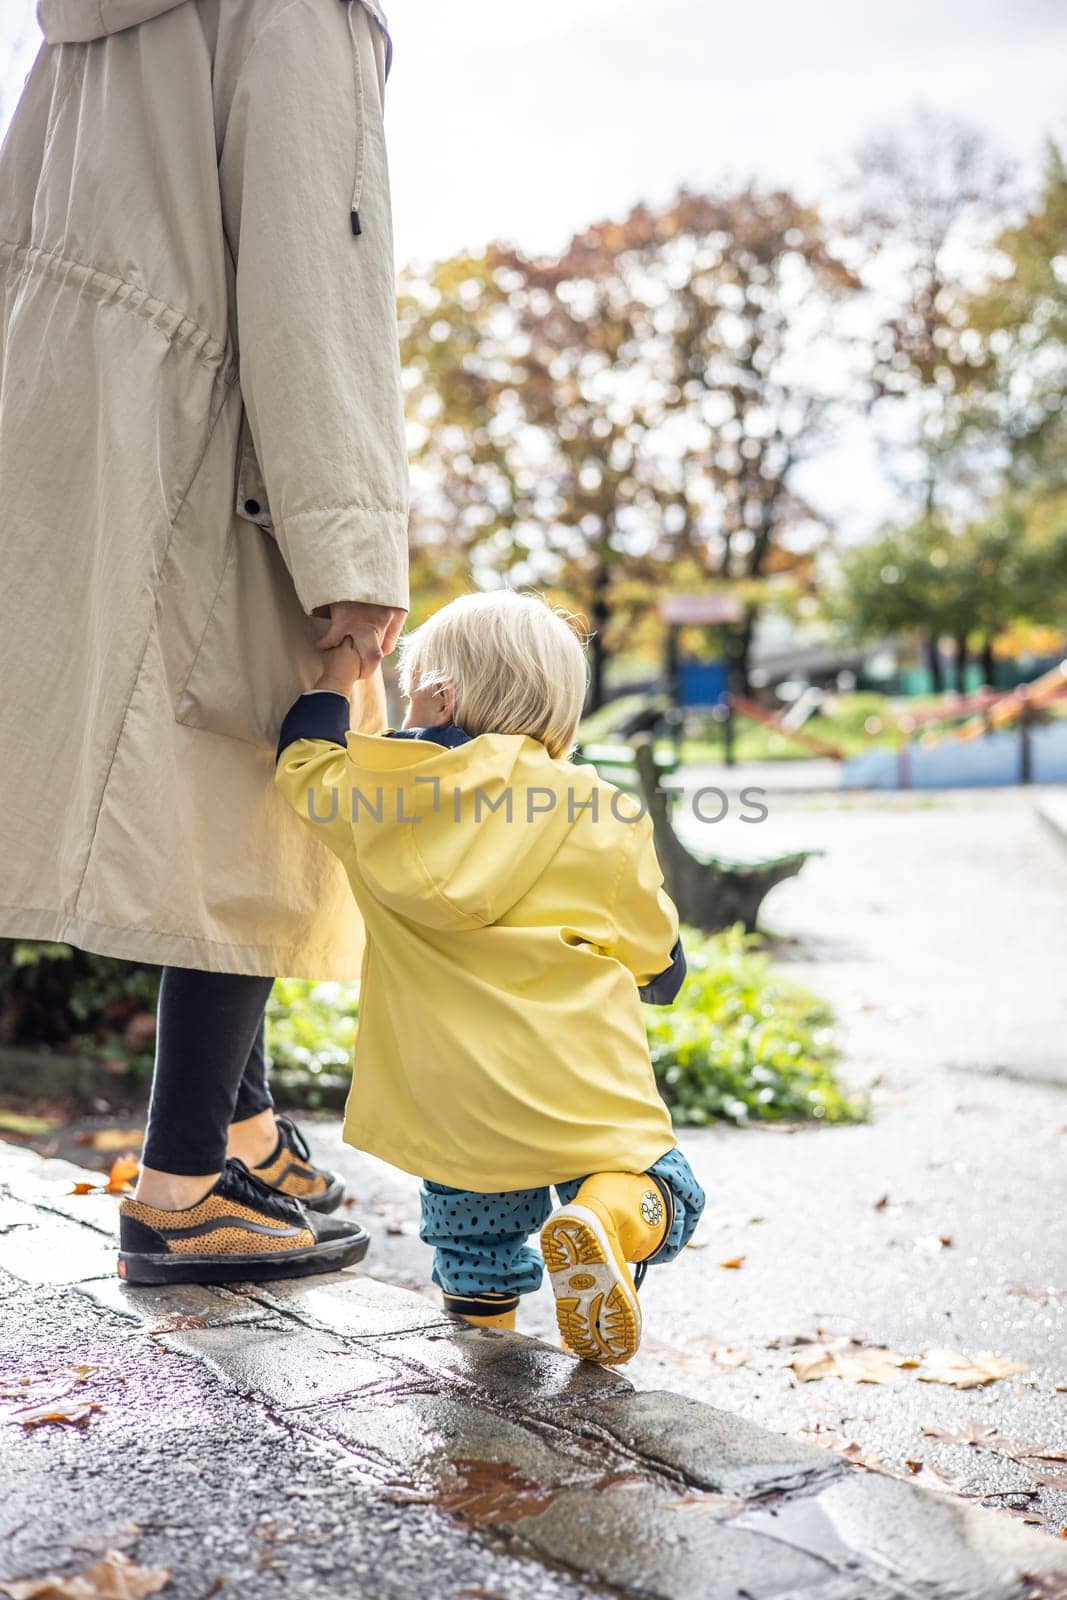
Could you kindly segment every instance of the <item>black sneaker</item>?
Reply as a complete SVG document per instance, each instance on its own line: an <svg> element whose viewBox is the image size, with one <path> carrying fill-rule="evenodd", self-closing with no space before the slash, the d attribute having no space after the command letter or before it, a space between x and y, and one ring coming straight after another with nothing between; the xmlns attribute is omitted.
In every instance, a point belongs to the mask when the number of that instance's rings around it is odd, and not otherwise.
<svg viewBox="0 0 1067 1600"><path fill-rule="evenodd" d="M251 1173L240 1160L229 1158L216 1185L195 1206L175 1211L159 1209L132 1198L121 1201L119 1276L132 1284L255 1282L332 1272L361 1260L367 1251L370 1235L357 1223L313 1214Z"/></svg>
<svg viewBox="0 0 1067 1600"><path fill-rule="evenodd" d="M320 1212L334 1211L343 1199L345 1185L341 1178L314 1165L306 1139L293 1121L279 1114L276 1118L278 1133L278 1142L274 1152L267 1161L252 1168L254 1175L280 1192L300 1201L306 1208Z"/></svg>

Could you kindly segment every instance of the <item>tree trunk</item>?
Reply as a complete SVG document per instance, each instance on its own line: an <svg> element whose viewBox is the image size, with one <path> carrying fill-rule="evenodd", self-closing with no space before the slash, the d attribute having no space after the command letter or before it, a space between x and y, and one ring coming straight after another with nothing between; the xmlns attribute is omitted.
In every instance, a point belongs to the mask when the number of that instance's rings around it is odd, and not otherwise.
<svg viewBox="0 0 1067 1600"><path fill-rule="evenodd" d="M926 638L924 642L924 651L928 668L930 675L932 692L936 694L942 694L945 686L943 667L938 638L932 635Z"/></svg>
<svg viewBox="0 0 1067 1600"><path fill-rule="evenodd" d="M988 687L995 687L996 664L993 646L993 639L992 635L985 635L981 650L981 665L983 680Z"/></svg>
<svg viewBox="0 0 1067 1600"><path fill-rule="evenodd" d="M606 691L605 680L607 664L609 657L605 641L605 630L610 620L610 607L608 602L606 573L601 568L596 577L591 609L592 635L590 642L590 681L587 708L590 713L598 710L605 703Z"/></svg>
<svg viewBox="0 0 1067 1600"><path fill-rule="evenodd" d="M731 691L747 696L751 695L749 663L757 614L749 610L739 630L732 634L726 629L727 648L731 651L727 661L729 685Z"/></svg>
<svg viewBox="0 0 1067 1600"><path fill-rule="evenodd" d="M957 692L961 695L966 694L966 673L969 659L966 635L962 635L955 641L955 675Z"/></svg>

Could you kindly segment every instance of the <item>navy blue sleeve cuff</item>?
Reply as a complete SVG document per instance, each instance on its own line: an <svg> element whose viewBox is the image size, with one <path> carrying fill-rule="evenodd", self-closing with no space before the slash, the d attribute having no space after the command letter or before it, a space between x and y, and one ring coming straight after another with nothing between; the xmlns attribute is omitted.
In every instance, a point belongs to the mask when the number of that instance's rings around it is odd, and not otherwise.
<svg viewBox="0 0 1067 1600"><path fill-rule="evenodd" d="M639 986L639 994L642 1001L649 1004L662 1005L671 1003L680 991L686 975L687 965L680 938L672 949L670 966L650 980L647 984Z"/></svg>
<svg viewBox="0 0 1067 1600"><path fill-rule="evenodd" d="M283 720L276 753L277 760L289 745L301 739L314 739L330 742L345 748L350 724L350 702L343 694L323 691L298 697Z"/></svg>

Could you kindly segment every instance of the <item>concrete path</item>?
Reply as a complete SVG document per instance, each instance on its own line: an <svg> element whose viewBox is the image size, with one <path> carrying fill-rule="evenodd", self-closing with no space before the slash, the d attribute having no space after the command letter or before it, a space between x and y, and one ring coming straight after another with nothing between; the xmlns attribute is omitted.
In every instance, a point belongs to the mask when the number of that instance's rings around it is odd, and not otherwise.
<svg viewBox="0 0 1067 1600"><path fill-rule="evenodd" d="M605 1594L702 1600L1048 1600L1067 1595L1067 1548L1013 1521L890 1478L854 1470L826 1452L674 1393L635 1393L625 1376L590 1367L537 1340L458 1327L420 1297L355 1272L272 1289L128 1289L113 1278L113 1198L69 1194L80 1169L5 1146L0 1217L2 1345L0 1567L6 1579L86 1569L110 1550L173 1575L164 1593L185 1600L215 1595L484 1600L557 1600ZM82 1426L20 1423L26 1403L92 1406Z"/></svg>
<svg viewBox="0 0 1067 1600"><path fill-rule="evenodd" d="M645 1345L626 1373L640 1389L670 1389L907 1475L1036 1519L1052 1534L1067 1525L1067 1463L1039 1462L1037 1453L1067 1450L1067 1319L1067 983L1067 851L1036 816L1032 796L1016 793L774 803L762 826L734 825L737 836L763 835L770 853L808 843L827 852L769 898L768 921L786 936L774 951L781 968L832 998L840 1016L844 1074L875 1099L871 1124L837 1129L686 1129L680 1136L710 1199L695 1251L645 1280ZM418 1239L418 1182L344 1147L332 1119L310 1129L322 1158L344 1170L373 1240L368 1269L395 1282L429 1291L429 1253ZM989 1351L1027 1367L1010 1379L967 1391L918 1381L913 1368L886 1385L797 1381L790 1364L807 1338L851 1338L914 1356L945 1345L972 1356ZM555 1328L550 1295L544 1291L522 1304L523 1330L549 1339ZM983 1432L1020 1446L1013 1452L980 1442Z"/></svg>

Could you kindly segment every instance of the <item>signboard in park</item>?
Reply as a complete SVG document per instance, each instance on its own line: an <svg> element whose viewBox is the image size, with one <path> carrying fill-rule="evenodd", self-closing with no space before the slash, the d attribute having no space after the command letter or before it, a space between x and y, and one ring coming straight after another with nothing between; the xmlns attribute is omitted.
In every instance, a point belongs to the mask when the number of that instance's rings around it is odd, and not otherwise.
<svg viewBox="0 0 1067 1600"><path fill-rule="evenodd" d="M741 621L744 614L743 608L737 597L722 591L706 591L668 594L661 597L659 604L660 619L671 625L694 625L727 624Z"/></svg>

